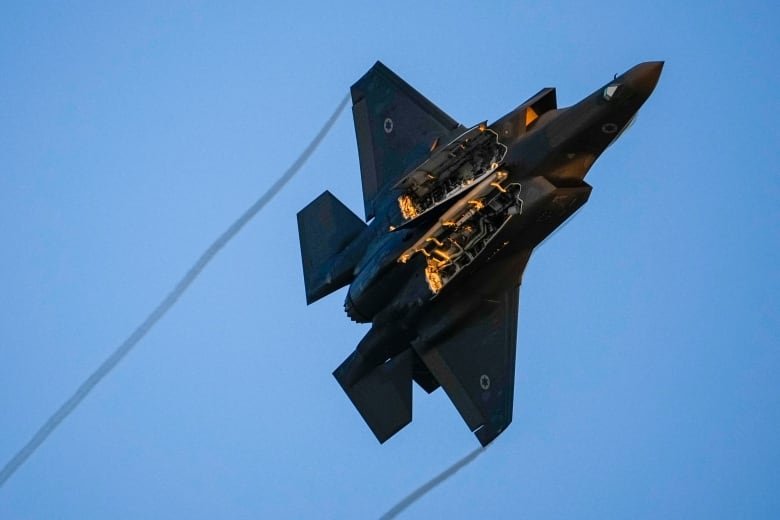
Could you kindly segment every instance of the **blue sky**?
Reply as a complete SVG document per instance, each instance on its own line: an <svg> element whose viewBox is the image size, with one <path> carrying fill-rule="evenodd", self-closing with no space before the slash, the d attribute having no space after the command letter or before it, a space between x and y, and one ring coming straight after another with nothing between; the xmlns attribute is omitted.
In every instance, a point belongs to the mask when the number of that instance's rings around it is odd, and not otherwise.
<svg viewBox="0 0 780 520"><path fill-rule="evenodd" d="M92 3L4 3L0 8L0 267L0 458L4 463L93 369L139 324L210 242L288 167L356 79L379 59L465 125L498 118L543 86L557 86L559 105L569 105L641 60L666 60L663 77L632 129L597 162L587 179L595 188L586 208L531 258L521 291L514 423L485 454L407 511L407 517L590 518L777 518L780 514L780 316L779 101L780 10L773 2L607 2L596 4L553 2L335 4L152 2L123 7ZM342 311L343 292L306 308L294 213L327 188L359 214L362 203L352 119L346 113L299 176L220 254L184 298L0 491L0 518L377 518L406 494L478 445L441 390L429 396L415 389L414 422L385 445L377 443L330 374L368 330L349 321Z"/></svg>

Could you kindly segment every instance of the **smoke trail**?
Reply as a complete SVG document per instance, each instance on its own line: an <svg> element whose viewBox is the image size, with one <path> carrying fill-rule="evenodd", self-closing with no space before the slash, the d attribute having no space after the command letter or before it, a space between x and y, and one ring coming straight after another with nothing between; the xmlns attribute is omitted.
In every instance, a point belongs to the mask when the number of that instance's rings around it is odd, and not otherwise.
<svg viewBox="0 0 780 520"><path fill-rule="evenodd" d="M57 427L81 402L98 383L106 376L173 306L219 251L289 182L309 158L327 134L349 101L349 94L341 102L316 136L295 161L270 188L235 221L207 248L183 277L163 300L114 352L105 360L49 418L32 437L6 464L0 472L0 488L15 472L35 451Z"/></svg>
<svg viewBox="0 0 780 520"><path fill-rule="evenodd" d="M382 516L381 515L380 520L389 520L395 517L416 501L425 495L437 486L452 476L458 471L470 463L485 451L486 447L479 447L462 458L441 473L418 488L399 502Z"/></svg>

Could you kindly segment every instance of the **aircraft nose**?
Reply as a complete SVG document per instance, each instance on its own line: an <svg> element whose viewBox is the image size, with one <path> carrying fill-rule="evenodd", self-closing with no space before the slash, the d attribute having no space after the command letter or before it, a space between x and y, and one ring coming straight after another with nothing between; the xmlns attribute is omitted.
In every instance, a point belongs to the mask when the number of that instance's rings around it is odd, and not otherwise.
<svg viewBox="0 0 780 520"><path fill-rule="evenodd" d="M627 82L637 91L641 93L645 96L649 96L653 91L659 79L664 63L663 61L653 61L639 64L630 70L626 75Z"/></svg>

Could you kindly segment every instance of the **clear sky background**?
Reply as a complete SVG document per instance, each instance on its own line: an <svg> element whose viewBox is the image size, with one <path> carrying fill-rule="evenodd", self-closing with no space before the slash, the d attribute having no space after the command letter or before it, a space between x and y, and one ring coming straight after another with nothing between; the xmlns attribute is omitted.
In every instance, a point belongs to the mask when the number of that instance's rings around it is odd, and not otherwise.
<svg viewBox="0 0 780 520"><path fill-rule="evenodd" d="M775 2L395 2L382 3L151 2L112 8L103 3L2 3L0 15L0 461L7 461L88 374L139 324L204 249L288 167L358 77L379 59L464 125L498 118L544 86L557 86L559 105L570 105L640 61L666 60L663 76L633 127L597 162L587 179L595 188L587 206L531 258L521 291L514 423L480 458L407 510L407 518L780 518L780 171L780 9ZM294 214L326 188L362 215L358 161L351 117L346 112L304 170L219 256L174 309L0 490L0 519L169 518L377 518L399 499L479 445L441 390L429 396L415 388L414 421L385 445L379 445L330 374L368 330L349 321L342 310L344 291L306 308Z"/></svg>

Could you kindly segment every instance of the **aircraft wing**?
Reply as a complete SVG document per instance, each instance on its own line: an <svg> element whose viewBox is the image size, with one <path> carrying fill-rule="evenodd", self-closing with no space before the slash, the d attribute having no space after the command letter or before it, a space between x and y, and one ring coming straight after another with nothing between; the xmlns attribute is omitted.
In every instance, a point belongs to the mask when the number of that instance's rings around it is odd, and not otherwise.
<svg viewBox="0 0 780 520"><path fill-rule="evenodd" d="M490 291L477 296L479 300L473 312L466 316L454 332L428 345L414 345L415 349L429 371L444 389L464 420L484 447L501 433L511 422L512 418L520 276L528 260L527 256L512 266L513 274L503 271L504 275L492 269L482 274L483 278L498 277L504 281L503 287L494 283Z"/></svg>
<svg viewBox="0 0 780 520"><path fill-rule="evenodd" d="M366 74L351 87L354 120L359 154L366 220L370 220L388 200L398 196L390 190L406 171L420 164L428 155L435 144L448 142L448 137L462 127L454 120L381 63L377 62Z"/></svg>

